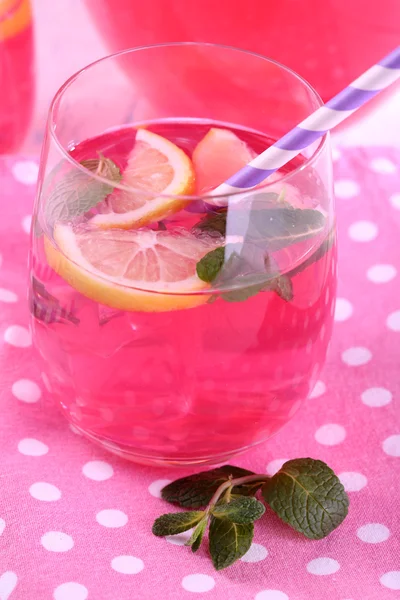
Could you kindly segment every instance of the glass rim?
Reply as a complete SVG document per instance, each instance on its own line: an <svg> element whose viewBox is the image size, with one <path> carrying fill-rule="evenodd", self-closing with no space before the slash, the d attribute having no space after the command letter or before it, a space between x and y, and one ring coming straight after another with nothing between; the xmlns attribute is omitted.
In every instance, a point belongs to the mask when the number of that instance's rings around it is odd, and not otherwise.
<svg viewBox="0 0 400 600"><path fill-rule="evenodd" d="M55 117L55 111L58 103L68 89L72 85L88 70L110 59L115 59L125 55L148 50L177 47L201 47L232 51L271 63L289 74L302 83L303 86L309 90L316 100L320 107L324 105L322 98L309 82L291 68L262 54L228 45L205 42L170 42L140 46L124 50L104 56L90 63L71 75L57 91L50 104L47 122L47 129L53 141L63 157L75 168L84 173L88 177L94 180L125 192L139 194L143 197L153 198L157 196L159 198L196 201L204 201L208 198L207 194L200 195L194 194L187 195L157 194L122 184L101 176L87 169L76 160L62 144L56 133L57 125ZM329 130L320 139L317 147L309 158L305 158L304 162L293 170L270 182L266 179L265 183L257 186L257 190L268 190L269 187L286 181L313 164L326 147L329 136ZM213 198L220 199L242 195L248 190L238 188L237 190L214 195Z"/></svg>

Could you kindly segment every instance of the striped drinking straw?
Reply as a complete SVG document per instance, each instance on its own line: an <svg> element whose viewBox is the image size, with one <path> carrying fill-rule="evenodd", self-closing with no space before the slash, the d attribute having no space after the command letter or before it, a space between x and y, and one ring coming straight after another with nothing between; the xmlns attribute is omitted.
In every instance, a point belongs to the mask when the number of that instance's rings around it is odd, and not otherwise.
<svg viewBox="0 0 400 600"><path fill-rule="evenodd" d="M305 148L343 121L359 108L380 92L397 80L400 76L400 45L395 50L369 69L346 88L313 113L230 178L211 192L209 202L218 206L224 206L228 204L229 194L243 190L254 188L300 153ZM211 197L225 194L226 197Z"/></svg>

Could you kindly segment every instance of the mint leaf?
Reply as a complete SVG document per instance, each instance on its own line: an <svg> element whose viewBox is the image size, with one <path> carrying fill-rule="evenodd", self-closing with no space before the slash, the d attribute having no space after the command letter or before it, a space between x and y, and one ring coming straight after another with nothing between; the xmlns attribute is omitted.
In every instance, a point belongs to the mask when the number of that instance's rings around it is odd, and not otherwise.
<svg viewBox="0 0 400 600"><path fill-rule="evenodd" d="M340 481L333 471L323 461L308 458L293 460L286 462L277 474L263 485L262 494L265 500L278 516L296 530L311 539L320 539L326 536L339 526L346 516L348 511L349 500Z"/></svg>
<svg viewBox="0 0 400 600"><path fill-rule="evenodd" d="M244 555L249 549L253 539L254 531L254 527L253 523L245 524L237 524L230 521L226 518L218 518L212 517L209 532L209 548L213 564L216 570L221 570L231 565Z"/></svg>
<svg viewBox="0 0 400 600"><path fill-rule="evenodd" d="M322 243L312 255L303 262L289 272L288 275L292 276L292 277L302 272L312 264L318 261L330 250L334 243L336 239L336 227L332 227L327 236Z"/></svg>
<svg viewBox="0 0 400 600"><path fill-rule="evenodd" d="M194 234L201 233L206 233L212 237L216 237L225 236L226 230L226 225L227 211L225 210L222 212L214 213L210 213L205 216L201 221L194 226L192 230Z"/></svg>
<svg viewBox="0 0 400 600"><path fill-rule="evenodd" d="M253 497L238 497L225 504L221 504L214 507L212 513L215 517L222 518L226 518L232 522L238 524L249 524L259 519L265 513L265 508L263 504Z"/></svg>
<svg viewBox="0 0 400 600"><path fill-rule="evenodd" d="M281 275L276 277L272 280L266 284L266 286L262 289L273 291L284 300L288 302L292 301L294 296L293 291L293 285L291 280L288 275Z"/></svg>
<svg viewBox="0 0 400 600"><path fill-rule="evenodd" d="M165 514L156 519L153 525L152 531L154 535L161 537L169 535L173 535L181 533L190 529L198 524L204 516L204 512L200 511L192 511L188 512Z"/></svg>
<svg viewBox="0 0 400 600"><path fill-rule="evenodd" d="M274 208L263 210L254 210L250 212L250 220L246 239L253 241L253 243L261 244L270 251L277 251L289 246L306 240L322 233L326 226L326 220L324 215L320 211L313 209L296 209L291 207L289 208Z"/></svg>
<svg viewBox="0 0 400 600"><path fill-rule="evenodd" d="M216 278L224 263L225 257L225 247L219 247L207 253L196 265L196 270L198 277L202 280L206 282L212 282Z"/></svg>
<svg viewBox="0 0 400 600"><path fill-rule="evenodd" d="M226 465L221 467L179 479L171 483L164 487L161 493L163 499L171 503L180 505L185 508L201 508L207 506L215 492L222 483L232 478L236 478L254 474L252 472L235 466Z"/></svg>
<svg viewBox="0 0 400 600"><path fill-rule="evenodd" d="M198 524L192 534L191 538L187 541L185 545L191 546L192 552L196 552L200 547L203 537L207 527L208 519L206 516Z"/></svg>
<svg viewBox="0 0 400 600"><path fill-rule="evenodd" d="M248 243L240 247L239 251L233 251L223 266L214 281L215 287L219 287L221 296L225 301L232 302L237 302L244 301L262 291L274 291L287 302L293 300L293 289L291 279L286 275L279 275L276 265L274 265L272 259L260 248L253 244ZM225 292L223 288L232 284L233 281L236 287Z"/></svg>
<svg viewBox="0 0 400 600"><path fill-rule="evenodd" d="M244 236L246 241L260 245L267 251L277 251L289 246L306 240L322 233L326 225L326 218L320 210L303 208L294 208L291 204L284 200L284 193L279 196L275 193L256 194L248 195L237 205L220 212L208 214L192 228L194 233L206 234L212 237L221 236Z"/></svg>
<svg viewBox="0 0 400 600"><path fill-rule="evenodd" d="M85 214L108 196L114 189L112 185L95 180L90 175L78 170L70 171L55 183L52 181L59 169L57 167L50 180L50 191L44 206L44 215L47 226L52 230L57 222L69 222L74 218ZM112 160L101 156L101 157L84 161L80 164L90 171L117 183L121 178L120 171Z"/></svg>

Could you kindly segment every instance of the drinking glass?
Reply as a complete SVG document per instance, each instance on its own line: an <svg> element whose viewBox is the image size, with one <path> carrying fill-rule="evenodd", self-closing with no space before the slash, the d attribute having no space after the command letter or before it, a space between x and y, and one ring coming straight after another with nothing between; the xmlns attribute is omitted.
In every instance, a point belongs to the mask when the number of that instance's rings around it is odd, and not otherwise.
<svg viewBox="0 0 400 600"><path fill-rule="evenodd" d="M34 344L40 353L44 381L52 398L72 425L87 437L116 454L145 464L216 464L269 438L293 416L321 373L331 333L336 289L336 244L329 134L316 142L254 190L211 199L207 192L323 104L308 83L285 66L249 52L211 44L177 43L130 50L99 60L70 78L57 93L51 105L42 153L33 222L30 264L30 303ZM163 176L176 183L179 194L162 184Z"/></svg>

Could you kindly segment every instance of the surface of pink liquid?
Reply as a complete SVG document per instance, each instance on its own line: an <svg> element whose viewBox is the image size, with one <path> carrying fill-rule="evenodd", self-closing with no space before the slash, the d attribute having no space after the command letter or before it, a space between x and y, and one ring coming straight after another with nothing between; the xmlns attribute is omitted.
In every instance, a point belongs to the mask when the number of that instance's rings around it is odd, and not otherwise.
<svg viewBox="0 0 400 600"><path fill-rule="evenodd" d="M17 0L5 2L4 12L0 2L0 80L1 84L0 103L0 154L16 152L23 141L26 134L31 120L34 98L34 74L33 69L34 57L33 30L30 12L29 0Z"/></svg>
<svg viewBox="0 0 400 600"><path fill-rule="evenodd" d="M147 45L171 42L205 42L223 44L252 51L273 59L289 67L306 79L317 91L326 102L372 65L398 45L400 33L400 3L396 0L335 0L330 2L286 0L275 1L271 0L235 0L234 6L231 0L201 0L171 0L167 3L162 0L156 0L150 3L127 0L85 0L111 51L115 52L120 50ZM398 84L380 94L343 123L340 127L347 127L369 112L398 88ZM196 70L193 75L192 87L200 75ZM173 67L166 62L166 70ZM191 80L189 71L187 81ZM160 83L158 90L163 90Z"/></svg>
<svg viewBox="0 0 400 600"><path fill-rule="evenodd" d="M315 381L323 363L331 333L336 283L336 257L334 234L329 243L327 235L318 240L304 259L296 245L285 251L285 271L291 275L294 298L288 302L273 292L262 292L242 302L228 302L222 299L185 310L155 313L147 312L124 312L99 304L77 292L48 267L43 248L43 238L37 238L33 246L31 303L35 343L43 359L43 370L52 395L70 421L89 437L116 453L141 462L184 464L217 462L268 438L292 417ZM134 142L135 130L127 127L77 145L70 153L79 161L94 156L100 151L123 168ZM196 144L210 128L210 124L172 122L147 125L150 129L168 138L190 154ZM204 216L204 204L194 203L165 221L165 227L177 226L189 229ZM235 130L258 153L272 141L254 133ZM303 159L298 158L287 170L297 168ZM304 177L305 186L310 186L310 177ZM311 191L303 187L304 198Z"/></svg>

